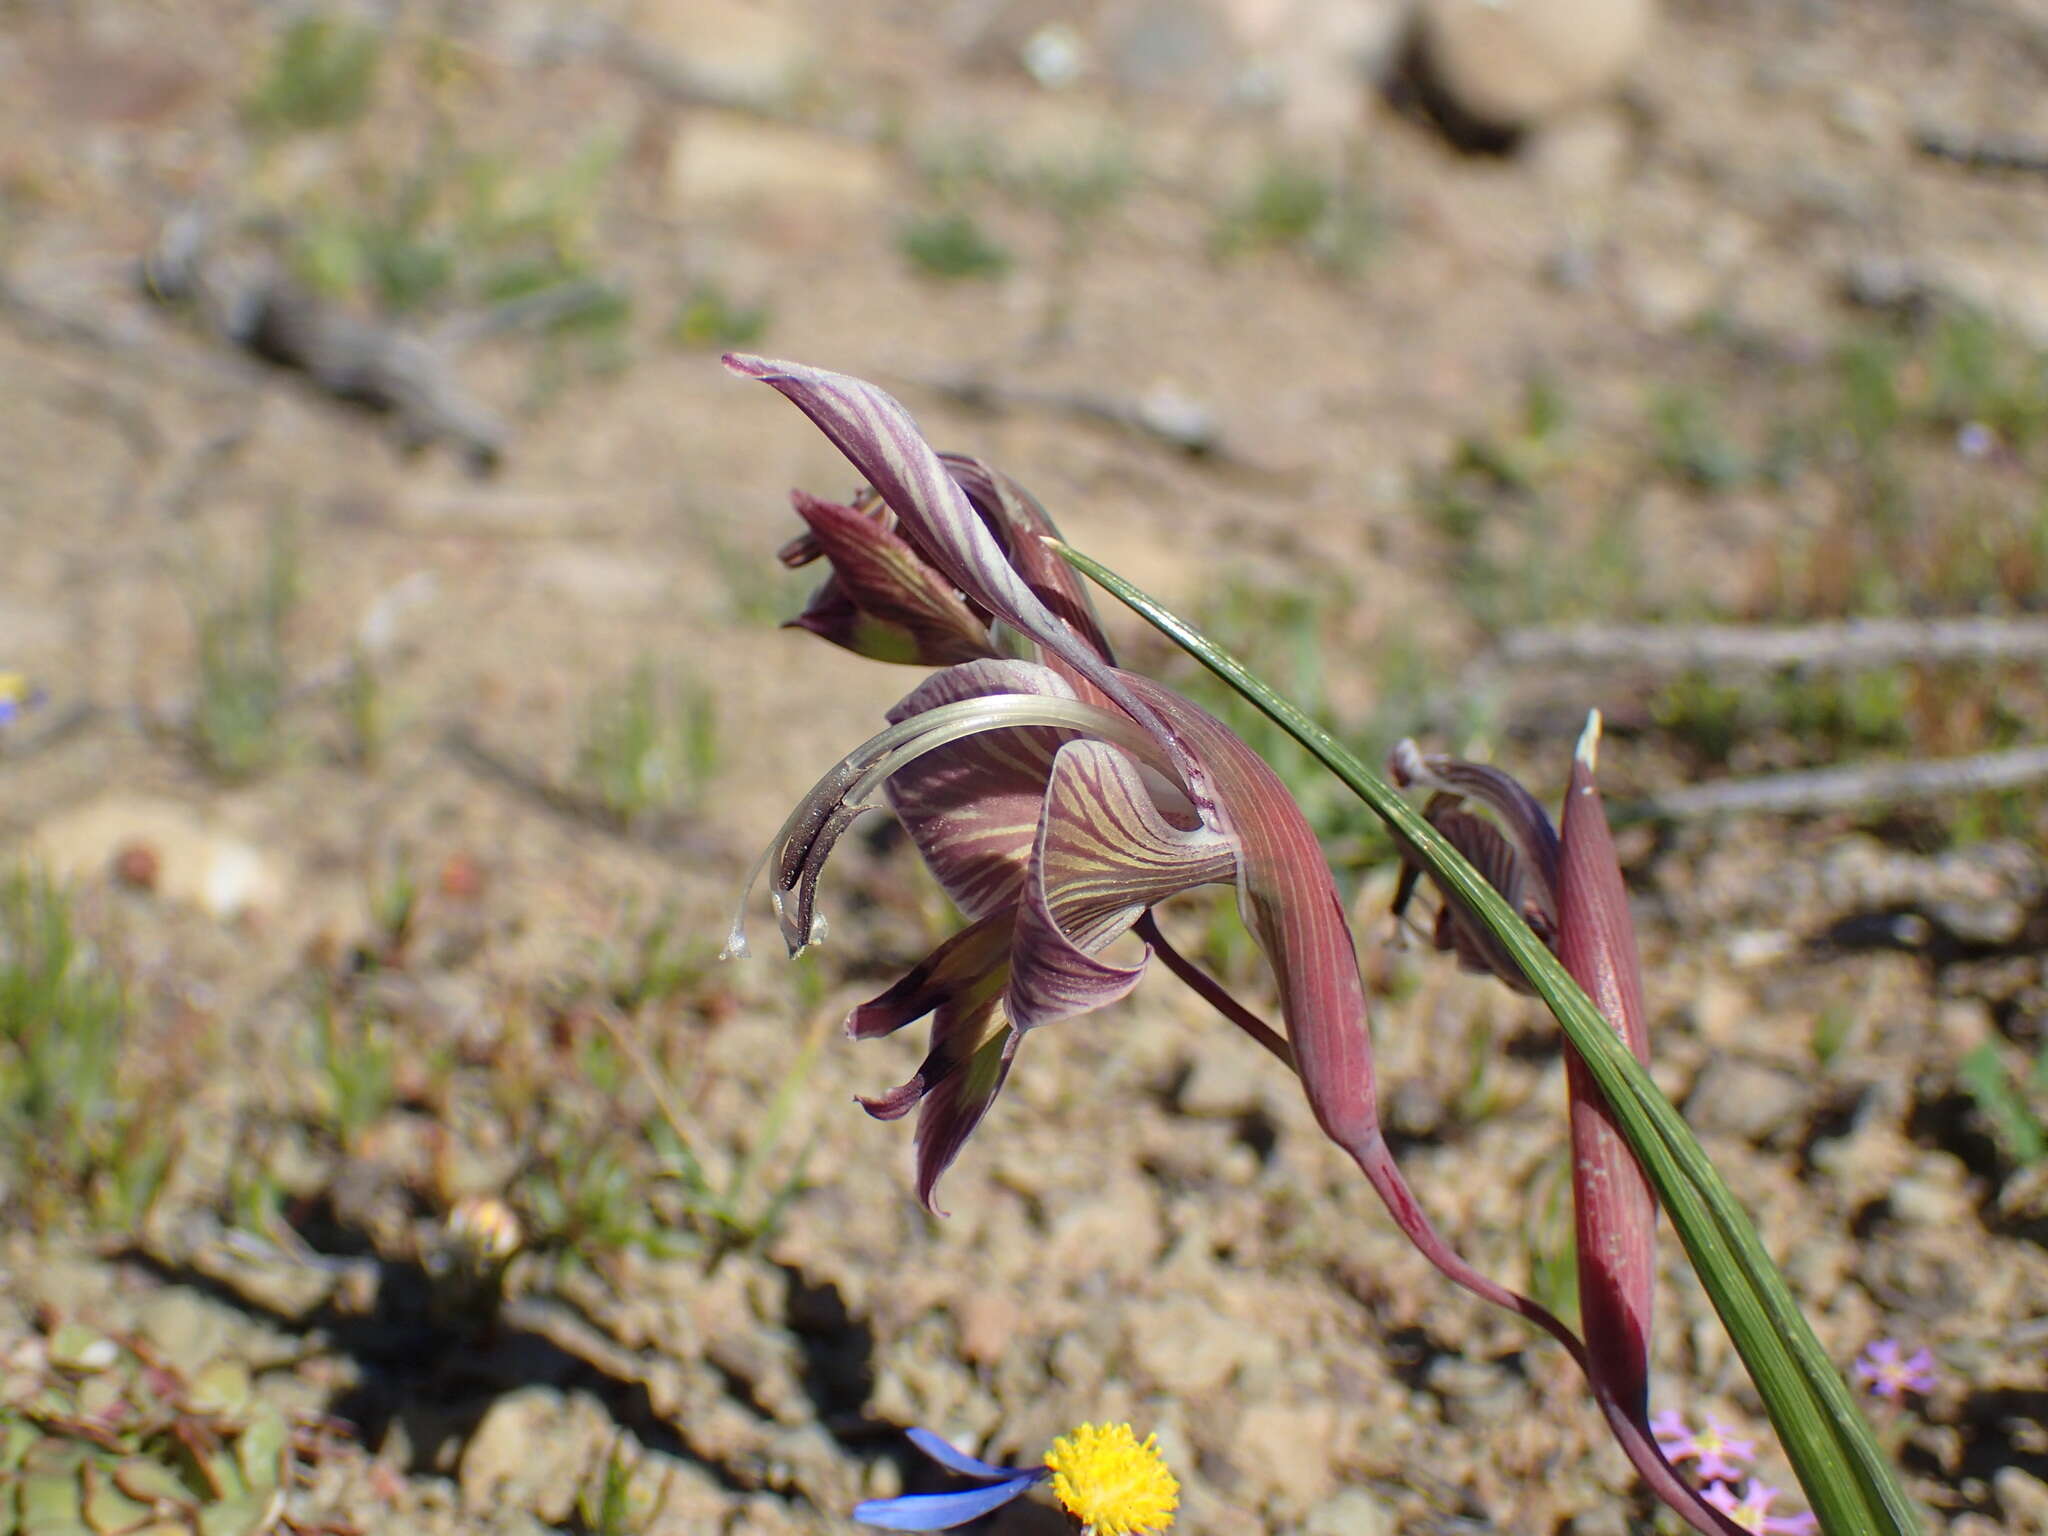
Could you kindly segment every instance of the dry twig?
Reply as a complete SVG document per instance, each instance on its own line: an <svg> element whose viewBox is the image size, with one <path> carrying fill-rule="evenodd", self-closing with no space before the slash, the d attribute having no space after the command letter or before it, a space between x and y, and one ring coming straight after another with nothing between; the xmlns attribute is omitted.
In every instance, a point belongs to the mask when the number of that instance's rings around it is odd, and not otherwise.
<svg viewBox="0 0 2048 1536"><path fill-rule="evenodd" d="M2048 176L2048 142L2030 137L1983 135L1925 124L1914 131L1913 146L1920 154L1973 170Z"/></svg>
<svg viewBox="0 0 2048 1536"><path fill-rule="evenodd" d="M494 469L503 452L503 425L456 381L444 348L423 337L354 314L301 288L269 257L216 252L211 246L205 217L189 213L171 222L142 266L141 279L149 295L165 303L192 302L209 327L255 357L302 373L332 397L394 415L408 444L447 441L480 473Z"/></svg>
<svg viewBox="0 0 2048 1536"><path fill-rule="evenodd" d="M1952 795L2014 789L2048 782L2048 746L2035 746L1950 759L1868 763L1728 780L1668 791L1633 804L1623 813L1628 819L1689 820L1731 814L1798 814L1845 810Z"/></svg>
<svg viewBox="0 0 2048 1536"><path fill-rule="evenodd" d="M1860 620L1792 626L1639 626L1588 624L1564 628L1534 628L1510 631L1500 643L1499 658L1511 666L1628 666L1663 671L1708 668L1855 670L1912 662L1987 662L2048 659L2048 618L1964 618L1923 620Z"/></svg>

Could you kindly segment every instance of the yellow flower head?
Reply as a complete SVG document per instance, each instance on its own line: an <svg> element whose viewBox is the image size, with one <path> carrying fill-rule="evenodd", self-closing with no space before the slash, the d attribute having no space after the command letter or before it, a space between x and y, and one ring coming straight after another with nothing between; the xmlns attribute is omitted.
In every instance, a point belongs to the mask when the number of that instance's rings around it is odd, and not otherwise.
<svg viewBox="0 0 2048 1536"><path fill-rule="evenodd" d="M1178 1483L1167 1467L1153 1434L1140 1443L1129 1424L1085 1425L1055 1440L1044 1461L1053 1475L1052 1488L1060 1504L1080 1521L1090 1536L1149 1536L1170 1527L1178 1501Z"/></svg>

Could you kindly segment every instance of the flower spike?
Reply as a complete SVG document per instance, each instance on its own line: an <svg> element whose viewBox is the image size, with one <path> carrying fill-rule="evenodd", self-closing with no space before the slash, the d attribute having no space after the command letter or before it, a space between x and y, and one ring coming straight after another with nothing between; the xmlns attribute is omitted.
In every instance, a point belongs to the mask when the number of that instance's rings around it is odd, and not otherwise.
<svg viewBox="0 0 2048 1536"><path fill-rule="evenodd" d="M1171 690L1115 667L1079 592L1050 563L1049 520L1014 487L972 461L942 458L927 445L904 409L874 385L800 365L729 356L732 371L768 382L802 408L856 466L897 519L896 531L976 609L1036 647L1037 662L982 658L941 671L890 712L891 725L839 764L789 817L765 859L785 938L795 950L820 933L814 890L827 853L856 815L883 802L894 810L934 874L970 920L968 929L848 1020L856 1034L884 1033L928 1012L933 1024L926 1059L908 1082L864 1103L881 1118L917 1111L917 1190L931 1208L936 1181L986 1114L1032 1028L1094 1010L1131 990L1144 966L1110 964L1103 950L1133 928L1156 944L1150 909L1182 889L1226 880L1276 979L1286 1041L1212 987L1227 1016L1296 1069L1317 1124L1355 1161L1406 1236L1453 1283L1542 1327L1581 1365L1617 1438L1654 1491L1703 1531L1727 1536L1738 1528L1702 1502L1659 1453L1624 1373L1610 1370L1549 1310L1476 1272L1436 1231L1396 1164L1378 1117L1366 996L1344 907L1313 831L1279 775L1222 723ZM1436 790L1446 816L1469 801L1493 810L1500 827L1460 814L1492 838L1501 879L1520 882L1525 912L1556 927L1557 836L1528 793L1496 770L1415 755L1415 778Z"/></svg>

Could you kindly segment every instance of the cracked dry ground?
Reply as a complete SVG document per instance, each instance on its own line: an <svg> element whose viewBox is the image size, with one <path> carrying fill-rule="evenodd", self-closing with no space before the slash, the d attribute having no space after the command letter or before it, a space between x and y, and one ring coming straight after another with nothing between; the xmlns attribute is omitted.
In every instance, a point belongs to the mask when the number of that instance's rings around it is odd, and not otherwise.
<svg viewBox="0 0 2048 1536"><path fill-rule="evenodd" d="M1558 1351L1435 1283L1267 1060L1160 976L1111 1013L1035 1043L929 1221L908 1193L908 1137L849 1102L908 1073L917 1042L849 1046L834 1027L952 921L897 838L857 837L826 882L834 936L815 963L713 963L744 867L810 778L868 732L911 677L776 630L807 585L774 567L789 485L845 492L847 472L788 412L726 379L677 311L708 283L769 309L763 348L882 379L944 445L981 453L1034 488L1077 541L1253 649L1262 624L1321 643L1325 708L1374 752L1405 729L1556 785L1585 707L1610 711L1606 772L1619 800L1715 775L2043 738L2048 706L2029 671L1901 669L1886 713L1773 711L1630 674L1486 667L1500 626L1595 616L1797 618L2038 606L2042 576L1998 520L2039 502L2042 406L2008 389L1989 455L1959 456L1934 334L2038 363L2048 284L2048 185L1915 157L1922 122L2045 135L2041 27L2018 5L1670 6L1624 103L1588 109L1506 158L1466 159L1361 93L1341 147L1371 237L1339 261L1312 239L1217 240L1275 163L1338 164L1226 88L1253 61L1217 21L1176 52L1117 7L992 7L981 31L934 29L919 5L396 6L374 106L359 124L261 143L249 113L283 22L263 4L0 6L0 656L48 694L0 749L3 851L63 879L84 959L125 989L110 1144L70 1165L0 1162L0 1389L14 1397L78 1349L179 1421L212 1413L231 1454L281 1411L297 1425L282 1516L303 1530L841 1531L852 1503L925 1478L899 1431L921 1423L1004 1460L1089 1417L1158 1430L1196 1532L1622 1532L1655 1524ZM2048 1530L2048 1183L1971 1086L1970 1061L2025 1069L2043 1034L2048 875L2038 796L1989 804L1632 829L1622 839L1649 971L1657 1065L1843 1364L1880 1334L1934 1350L1941 1386L1881 1427L1940 1531ZM565 233L631 306L600 357L529 333L486 337L460 361L464 382L513 424L497 477L393 447L381 424L246 361L134 290L131 264L194 197L255 246L369 217L440 134L539 175L599 140L618 148ZM1400 1156L1440 1224L1490 1274L1555 1286L1568 1230L1558 1041L1534 1009L1393 934L1385 847L1313 787L1346 869ZM297 570L275 755L230 781L195 756L201 615L254 585L278 528ZM595 812L578 757L594 703L643 657L711 701L718 759L695 796L622 822ZM1763 1428L1739 1366L1668 1240L1658 1303L1656 1405ZM1010 255L1006 272L945 283L905 260L902 223L962 205ZM1148 63L1142 91L1107 65L1066 93L1032 84L1013 44L1057 14L1107 59ZM1843 276L1872 255L1914 274L1921 307L1971 303L1977 329L1852 311ZM502 1198L525 1234L501 1300L468 1276L450 1215ZM1925 500L1873 534L1867 391L1845 357L1881 359L1888 465ZM1196 400L1225 450L1191 458L1085 406ZM1033 193L1032 168L1114 154L1116 198L1081 220ZM1167 925L1261 995L1226 912L1189 900ZM1016 392L998 413L935 386L966 372ZM210 1532L262 1525L223 1492L192 1507ZM374 754L348 660L369 651L378 683ZM1137 664L1191 674L1116 618ZM992 1529L1052 1530L1049 1511L1015 1505Z"/></svg>

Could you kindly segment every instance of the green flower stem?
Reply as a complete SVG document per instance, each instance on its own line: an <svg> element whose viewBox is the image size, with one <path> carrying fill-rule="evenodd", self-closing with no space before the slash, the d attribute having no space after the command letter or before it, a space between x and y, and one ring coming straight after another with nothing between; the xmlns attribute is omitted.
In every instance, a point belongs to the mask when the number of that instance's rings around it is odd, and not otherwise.
<svg viewBox="0 0 2048 1536"><path fill-rule="evenodd" d="M1434 875L1461 897L1511 952L1584 1060L1666 1207L1695 1268L1754 1382L1826 1536L1920 1536L1923 1526L1841 1375L1821 1347L1750 1220L1673 1106L1558 961L1482 876L1405 799L1306 715L1248 672L1234 657L1133 585L1080 551L1059 544L1063 558L1159 629L1298 740L1412 846Z"/></svg>

